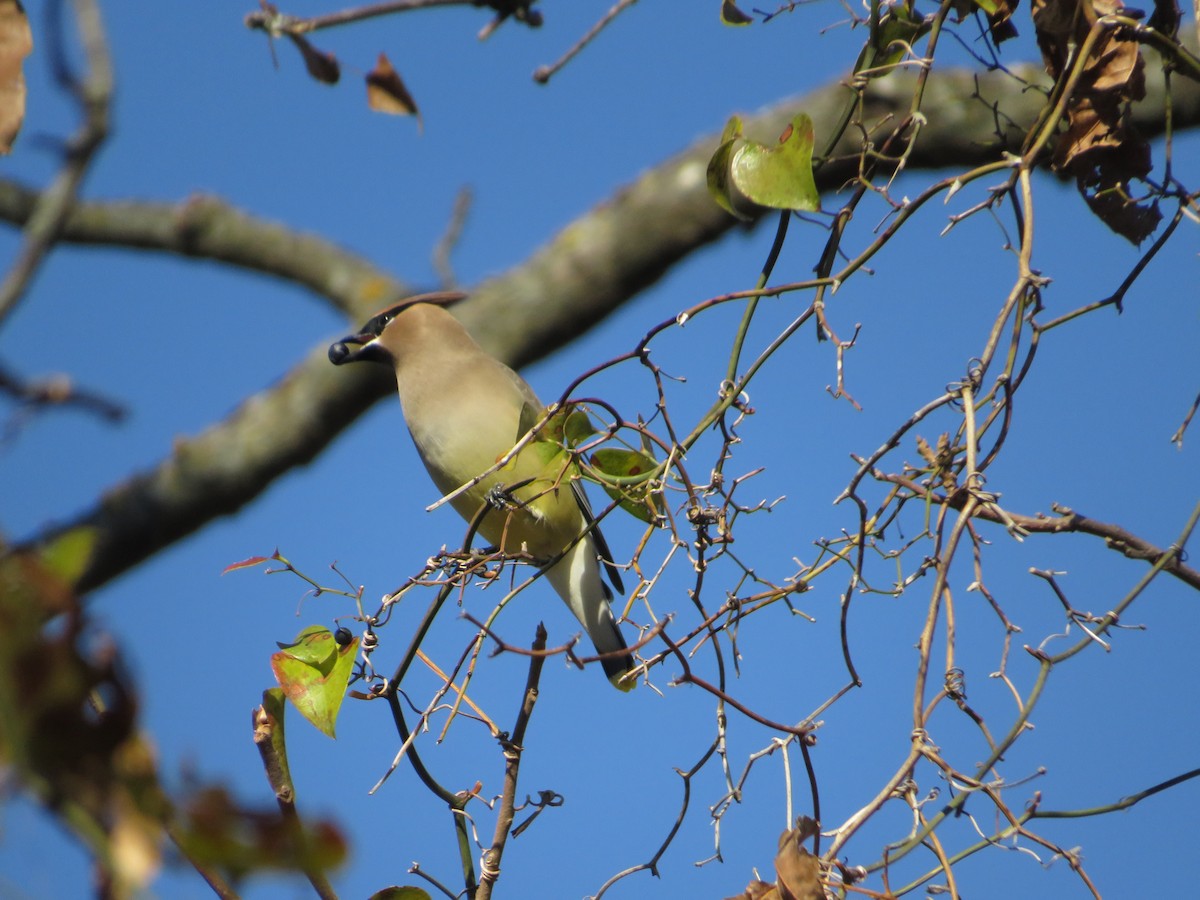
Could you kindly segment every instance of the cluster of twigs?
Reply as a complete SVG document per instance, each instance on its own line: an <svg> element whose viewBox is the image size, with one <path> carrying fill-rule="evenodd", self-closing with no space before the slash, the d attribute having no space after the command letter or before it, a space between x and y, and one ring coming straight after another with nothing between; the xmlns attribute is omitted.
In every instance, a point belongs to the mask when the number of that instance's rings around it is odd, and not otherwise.
<svg viewBox="0 0 1200 900"><path fill-rule="evenodd" d="M1069 862L1089 891L1099 896L1078 855L1034 830L1034 821L1114 811L1197 774L1193 771L1102 808L1071 811L1043 810L1038 793L1017 794L998 764L1025 733L1053 670L1085 651L1108 648L1108 635L1152 580L1165 573L1200 588L1200 574L1185 563L1182 550L1200 517L1199 503L1168 548L1160 548L1124 529L1059 507L1051 517L1007 510L986 482L1016 422L1013 404L1034 365L1043 334L1110 306L1117 306L1184 217L1198 217L1197 195L1172 175L1146 185L1151 201L1173 203L1175 214L1111 296L1046 319L1040 296L1047 279L1031 266L1037 205L1033 175L1044 166L1071 103L1072 88L1089 62L1084 52L1046 94L1043 114L1016 152L941 179L911 199L893 199L890 186L921 139L924 87L952 4L944 3L930 19L926 43L877 69L865 62L848 93L843 116L818 164L833 162L832 152L850 129L864 136L848 198L830 214L829 235L812 279L771 283L792 214L784 211L757 285L748 291L707 299L652 329L628 352L581 376L559 399L567 403L599 370L639 363L650 373L658 400L650 420L624 421L613 411L604 439L621 433L629 445L654 448L662 462L655 469L618 485L634 503L666 495L657 528L650 527L627 565L640 579L623 613L641 626L642 677L653 686L665 661L676 663L681 672L668 686L689 685L710 693L717 706L713 742L683 776L687 782L713 761L722 760L728 792L712 809L720 857L720 819L742 792L751 767L769 756L797 747L803 757L813 816L820 819L820 781L811 752L821 720L862 683L854 663L856 642L849 612L862 593L906 594L932 576L913 683L912 745L872 800L838 824L824 822L829 844L823 855L830 890L854 890L869 873L880 872L888 896L903 896L938 879L951 896L957 896L955 865L970 855L1008 841L1040 846ZM839 338L828 303L832 293L865 268L923 205L997 176L1004 181L946 227L987 212L999 222L1007 209L1016 271L991 325L965 371L903 421L874 452L855 458L859 466L837 500L855 510L856 527L818 544L817 558L781 585L765 581L730 549L739 517L770 507L736 502L734 493L755 471L731 478L725 473L747 408L745 394L764 363L809 323L833 350L837 385L829 393L857 406L846 384L846 361L858 332ZM1149 565L1138 581L1101 616L1074 609L1051 572L1033 570L1063 605L1067 627L1083 632L1067 649L1051 652L1057 633L1022 648L1037 664L1032 686L1023 691L1010 675L1012 639L1021 629L987 585L984 551L996 531L1018 541L1030 534L1083 533L1102 539L1107 547ZM775 722L738 694L729 664L738 658L737 625L783 602L796 614L791 598L842 575L840 632L846 684L793 722ZM675 422L649 341L661 333L729 302L742 305L743 319L730 351L718 402L689 427ZM1013 695L1012 714L998 727L967 702L966 665L956 645L956 604L962 603L950 571L959 557L969 558L974 576L966 591L983 595L995 613L1002 647L997 677ZM885 804L898 800L912 808L913 829L887 846L875 861L850 870L838 862L851 841ZM437 582L435 607L472 577L492 581L510 559L464 552L442 557L408 586ZM868 121L863 114L869 82L902 65L918 69L908 114L888 122ZM451 689L456 712L486 638L501 651L517 651L493 630L495 615L533 579L527 579L504 596L421 717L423 723ZM988 751L982 761L963 766L942 753L935 740L946 701L972 722ZM760 297L810 298L747 366L741 357ZM728 709L775 733L735 778L725 754ZM676 611L658 613L655 587L667 571L687 566L696 620L688 626ZM974 795L987 799L1000 824L990 829L977 812L968 816L979 840L952 852L942 833ZM848 247L846 227L869 198L881 199L889 210L886 222L861 250ZM934 864L899 888L892 884L892 870L920 847L932 852ZM690 810L685 799L674 826L646 862L616 874L597 893L639 870L654 870ZM1093 44L1113 30L1140 41L1142 25L1110 15L1096 20L1087 35ZM920 773L951 786L951 796L931 814L917 787ZM737 573L715 608L708 604L715 563L730 562ZM714 428L721 436L703 481L694 480L696 449ZM890 547L885 535L913 509L922 525L901 547ZM881 555L900 575L881 587L870 560ZM711 648L714 676L707 678L693 656L705 644ZM389 685L394 689L420 648L421 631ZM507 783L499 821L512 822L512 794ZM901 448L915 445L924 464L903 463ZM574 655L571 645L550 651L539 645L530 656L536 664L547 652ZM929 427L945 428L934 447L921 433ZM497 839L488 851L496 864L504 844ZM585 469L589 445L574 451Z"/></svg>
<svg viewBox="0 0 1200 900"><path fill-rule="evenodd" d="M917 643L910 746L869 802L812 837L829 890L901 897L937 880L957 897L955 866L965 857L1005 842L1039 845L1068 861L1090 891L1097 893L1077 855L1035 830L1037 820L1113 812L1198 774L1192 771L1098 809L1043 810L1038 793L1016 795L999 762L1025 735L1054 670L1083 653L1107 649L1114 629L1152 581L1164 574L1200 590L1200 572L1188 565L1182 551L1200 518L1200 503L1165 549L1124 529L1062 507L1049 516L1008 510L986 481L1019 420L1013 406L1036 362L1043 335L1121 302L1183 220L1200 218L1198 195L1176 176L1169 131L1164 176L1142 180L1146 193L1130 203L1172 205L1174 211L1128 276L1109 296L1047 319L1040 295L1047 279L1032 266L1037 205L1036 173L1047 167L1091 61L1088 50L1111 38L1156 48L1170 70L1196 77L1196 59L1173 37L1118 12L1090 17L1079 49L1049 87L1021 84L1023 93L1042 93L1041 111L1017 147L928 185L912 199L892 196L893 179L915 160L935 110L926 110L926 93L939 46L961 4L946 0L904 39L882 40L889 6L870 3L867 46L816 157L816 168L848 174L847 193L822 222L828 235L810 278L773 281L794 214L782 212L756 284L744 291L704 299L646 332L629 350L575 380L558 402L584 403L607 423L595 439L568 449L576 466L620 494L598 517L616 515L621 504L644 507L649 523L625 565L638 581L621 613L638 629L639 676L651 690L688 685L711 695L716 708L713 739L680 774L687 784L708 766L721 766L726 793L711 806L719 858L722 818L743 793L752 768L777 754L786 769L789 818L794 800L790 756L798 751L803 763L807 813L822 819L819 761L813 751L824 718L863 683L855 663L858 644L851 613L862 594L910 595L929 585ZM859 327L840 324L832 296L868 266L923 206L995 178L1002 180L946 227L986 214L1006 225L1016 269L968 366L894 428L874 451L854 457L857 467L837 499L854 521L838 536L795 549L814 558L776 584L732 547L741 519L770 509L774 500L742 500L758 471L731 472L749 405L748 391L766 363L806 327L815 331L835 373L829 393L854 405L851 370ZM558 801L551 791L522 807L518 802L521 758L545 659L562 654L581 666L594 661L569 644L548 649L544 632L524 649L495 625L504 606L538 578L535 561L472 548L476 520L457 551L438 554L374 609L364 609L361 590L348 590L363 637L353 696L386 702L401 743L393 768L405 761L455 818L464 888L472 897L487 897L498 880L507 840ZM996 534L1019 540L1033 533L1087 535L1145 566L1135 584L1102 615L1076 609L1052 571L1033 572L1063 609L1066 630L1022 646L1037 671L1024 691L1010 673L1014 637L1023 627L988 586L986 548ZM735 675L741 622L785 608L789 616L803 616L797 597L836 584L844 682L818 703L779 722L739 692ZM77 0L74 7L85 28L88 74L71 80L85 119L57 184L23 214L27 243L0 292L0 318L13 306L48 248L65 233L97 241L74 199L89 159L106 132L108 63L93 3ZM667 376L651 349L652 339L731 303L743 310L713 405L693 421L681 422L670 406ZM460 716L478 722L499 748L504 787L493 803L476 791L453 791L441 783L422 760L421 736L441 717L441 737ZM966 685L978 666L961 658L955 627L963 592L979 593L995 613L1001 653L995 676L1012 695L1012 711L1001 724L968 703ZM451 665L441 665L422 649L433 621L449 597L480 585L510 585ZM470 698L471 679L485 652L519 653L529 658L528 675L509 731ZM642 366L653 387L654 407L644 418L579 394L590 379L615 366ZM427 613L398 661L376 669L378 640L399 598L432 591ZM246 22L278 37L441 2L381 4L314 23L285 16L266 4ZM589 453L611 440L646 450L659 464L633 478L615 479L588 467ZM983 760L964 765L936 744L948 706L962 714L986 747ZM912 828L881 848L855 839L886 804L899 802L911 808ZM901 69L916 70L905 110L879 119L871 114L871 87ZM749 334L764 297L795 303L793 319L749 358ZM727 753L730 712L768 730L770 736L735 772ZM597 893L638 871L655 871L691 809L687 790L674 823L644 863L614 874ZM412 701L404 681L417 660L433 671L440 685L424 703ZM883 203L884 221L860 247L848 226L874 202ZM683 573L693 609L681 613L655 589ZM494 26L510 17L537 25L531 2L493 2ZM945 834L960 815L973 825L979 840L955 849ZM480 840L470 810L482 802L496 817L490 841ZM544 81L629 3L620 1L563 60L538 72ZM997 146L1006 147L1012 122L1006 108L993 104ZM950 787L950 797L936 806L917 786L935 779ZM998 824L990 827L965 805L974 796L988 804ZM460 892L416 866L413 872L450 897ZM933 855L930 866L899 865L920 848ZM969 561L973 580L961 589L952 573ZM200 228L187 234L189 253L205 246ZM918 525L898 547L892 537L902 523ZM122 559L92 577L99 582L127 563ZM868 891L866 879L877 872L885 887ZM905 449L916 448L920 463L905 462ZM295 280L313 277L281 263ZM1194 406L1174 437L1181 442ZM668 664L680 673L664 684ZM963 102L989 104L981 94Z"/></svg>

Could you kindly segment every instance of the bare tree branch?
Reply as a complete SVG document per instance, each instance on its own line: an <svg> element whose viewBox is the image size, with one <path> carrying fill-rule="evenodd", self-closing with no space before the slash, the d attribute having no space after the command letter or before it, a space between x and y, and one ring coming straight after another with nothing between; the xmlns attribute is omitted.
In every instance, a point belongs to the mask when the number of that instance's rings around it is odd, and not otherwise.
<svg viewBox="0 0 1200 900"><path fill-rule="evenodd" d="M23 296L42 262L54 245L64 220L74 204L95 153L107 137L109 125L109 108L113 85L113 75L110 56L98 7L92 0L76 0L75 10L81 33L87 69L82 78L76 78L66 66L61 45L64 39L61 33L55 35L54 48L59 78L74 94L80 107L82 123L65 148L63 166L51 186L36 197L29 214L24 220L25 240L13 264L0 283L0 323L10 314Z"/></svg>
<svg viewBox="0 0 1200 900"><path fill-rule="evenodd" d="M170 458L108 490L94 508L36 538L42 544L86 528L94 541L90 562L75 585L81 590L95 588L219 516L231 513L255 498L279 475L314 458L332 439L391 388L387 372L336 372L327 363L323 342L276 386L247 400L232 415L195 438L178 442ZM689 254L721 237L737 224L710 199L704 173L717 138L714 134L652 169L604 203L580 217L525 262L483 285L456 311L489 351L514 366L524 365L567 343L658 279ZM311 289L356 320L410 288L370 263L322 239L259 220L212 198L195 198L181 205L97 202L78 204L63 223L59 238L69 242L143 248L208 259L275 276ZM1023 125L1031 123L1044 102L1042 93L1009 74L947 70L929 79L926 106L956 112L928 122L905 164L910 169L984 162L1019 148ZM786 102L745 122L748 134L776 135L798 109L828 128L845 105L848 88L837 84ZM871 86L865 117L869 122L902 113L910 101L911 77L898 73ZM847 137L817 174L820 190L833 191L857 171L857 135ZM35 209L39 194L0 180L0 219L23 225ZM1200 125L1200 86L1179 79L1172 97L1175 129ZM1154 82L1135 115L1135 123L1146 135L1162 132L1162 85ZM1033 66L1013 70L1031 83L1039 80Z"/></svg>

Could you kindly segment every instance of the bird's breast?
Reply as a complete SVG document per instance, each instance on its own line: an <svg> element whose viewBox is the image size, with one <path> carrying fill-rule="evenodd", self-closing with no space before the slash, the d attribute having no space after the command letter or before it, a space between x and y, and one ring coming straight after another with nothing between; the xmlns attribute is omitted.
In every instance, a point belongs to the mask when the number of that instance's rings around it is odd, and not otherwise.
<svg viewBox="0 0 1200 900"><path fill-rule="evenodd" d="M514 553L524 548L536 557L548 558L560 552L568 534L578 534L586 524L572 493L569 477L564 473L565 455L554 465L546 465L539 447L525 447L520 454L457 495L450 504L469 522L486 506L487 512L478 531L489 543ZM457 491L491 468L515 446L516 420L509 427L496 430L483 421L451 428L410 429L413 441L437 489L444 495Z"/></svg>

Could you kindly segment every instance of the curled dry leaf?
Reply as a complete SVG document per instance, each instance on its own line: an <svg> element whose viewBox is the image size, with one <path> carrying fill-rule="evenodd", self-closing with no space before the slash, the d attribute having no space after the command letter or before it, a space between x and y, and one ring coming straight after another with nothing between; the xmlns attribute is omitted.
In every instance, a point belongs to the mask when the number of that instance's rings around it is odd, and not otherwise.
<svg viewBox="0 0 1200 900"><path fill-rule="evenodd" d="M728 900L827 900L821 876L820 860L802 845L816 833L819 827L817 821L802 815L797 821L796 827L783 833L779 840L779 847L775 860L777 882L773 885L757 880L751 882L743 893Z"/></svg>
<svg viewBox="0 0 1200 900"><path fill-rule="evenodd" d="M335 56L317 49L303 36L288 32L287 36L291 39L303 57L308 73L317 81L328 84L336 84L340 78L340 66Z"/></svg>
<svg viewBox="0 0 1200 900"><path fill-rule="evenodd" d="M723 24L733 26L742 26L752 24L754 20L751 16L742 11L733 0L722 0L722 5L720 14L720 18Z"/></svg>
<svg viewBox="0 0 1200 900"><path fill-rule="evenodd" d="M365 78L367 87L368 105L372 110L394 115L415 115L420 123L420 115L416 102L409 93L402 80L385 55L380 53L376 66Z"/></svg>
<svg viewBox="0 0 1200 900"><path fill-rule="evenodd" d="M1153 0L1153 10L1147 21L1147 26L1163 34L1173 37L1177 37L1177 33L1182 21L1182 12L1176 0ZM1196 12L1200 13L1200 2L1195 3Z"/></svg>
<svg viewBox="0 0 1200 900"><path fill-rule="evenodd" d="M1015 12L1020 0L975 0L974 5L986 13L989 31L993 40L997 45L1018 35L1018 31L1012 21L1012 17Z"/></svg>
<svg viewBox="0 0 1200 900"><path fill-rule="evenodd" d="M1082 72L1067 106L1067 127L1058 139L1053 155L1053 168L1074 176L1081 194L1097 216L1113 230L1137 244L1154 231L1161 217L1156 207L1139 203L1132 195L1130 182L1146 178L1151 168L1150 146L1128 123L1128 106L1145 96L1144 62L1137 42L1117 27L1106 27L1099 35L1086 59L1076 64L1075 53L1084 43L1093 24L1101 16L1121 14L1126 10L1120 0L1034 0L1032 14L1038 41L1048 71L1056 80L1069 77L1074 65L1082 65Z"/></svg>
<svg viewBox="0 0 1200 900"><path fill-rule="evenodd" d="M0 153L8 154L20 130L24 118L26 90L23 72L23 62L32 50L32 35L25 12L19 0L0 0Z"/></svg>
<svg viewBox="0 0 1200 900"><path fill-rule="evenodd" d="M1012 21L1012 17L1018 7L1020 0L951 0L951 7L958 22L982 12L987 18L989 32L992 40L997 45L1018 35L1018 31ZM916 12L910 7L909 14ZM895 5L891 10L896 11Z"/></svg>
<svg viewBox="0 0 1200 900"><path fill-rule="evenodd" d="M821 877L820 861L802 845L819 832L819 825L816 820L806 816L797 818L796 827L781 834L775 862L778 889L782 900L827 900Z"/></svg>

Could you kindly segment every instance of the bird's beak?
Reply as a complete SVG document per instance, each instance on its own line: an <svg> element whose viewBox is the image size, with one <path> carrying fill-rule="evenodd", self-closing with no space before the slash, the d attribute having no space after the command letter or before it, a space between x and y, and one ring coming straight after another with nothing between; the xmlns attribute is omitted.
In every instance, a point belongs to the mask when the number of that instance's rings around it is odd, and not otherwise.
<svg viewBox="0 0 1200 900"><path fill-rule="evenodd" d="M368 333L361 333L343 337L329 346L328 356L331 363L338 365L359 361L386 361L386 355L375 342L375 336Z"/></svg>

